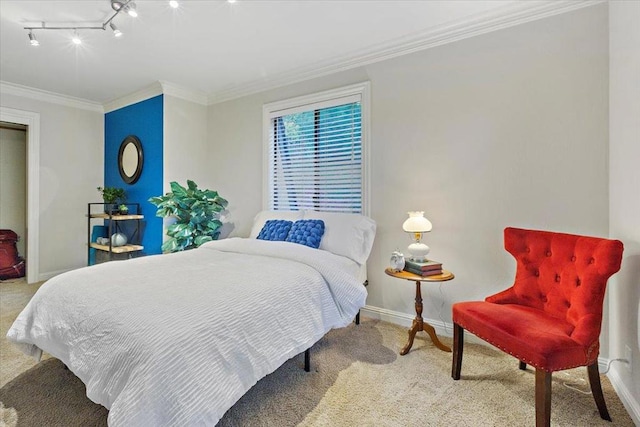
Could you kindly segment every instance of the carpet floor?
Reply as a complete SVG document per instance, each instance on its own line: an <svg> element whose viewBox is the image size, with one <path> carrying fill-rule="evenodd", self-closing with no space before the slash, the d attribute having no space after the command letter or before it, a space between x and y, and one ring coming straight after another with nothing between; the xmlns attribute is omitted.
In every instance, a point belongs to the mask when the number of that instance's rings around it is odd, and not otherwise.
<svg viewBox="0 0 640 427"><path fill-rule="evenodd" d="M303 371L303 355L295 356L272 374L261 380L226 413L218 426L526 426L535 424L534 391L534 373L533 369L519 370L517 360L491 347L466 343L461 380L453 381L450 376L452 355L438 350L425 334L419 333L409 355L399 356L398 352L407 340L407 329L385 322L363 318L362 324L331 331L311 349L312 372ZM0 389L0 424L23 426L106 426L108 411L86 398L84 385L56 359L50 358L36 364L22 354L15 354L5 337L8 327L38 286L1 283L0 287L1 317L0 361L3 385ZM606 377L602 375L603 391L613 423L601 420L589 389L585 368L554 373L551 422L553 426L634 426L633 422ZM443 341L450 346L451 340L443 336Z"/></svg>

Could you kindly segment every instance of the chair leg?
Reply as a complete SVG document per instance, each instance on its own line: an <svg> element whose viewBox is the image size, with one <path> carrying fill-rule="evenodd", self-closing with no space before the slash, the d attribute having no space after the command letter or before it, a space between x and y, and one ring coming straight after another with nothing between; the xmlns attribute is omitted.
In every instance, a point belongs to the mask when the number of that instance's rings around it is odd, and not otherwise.
<svg viewBox="0 0 640 427"><path fill-rule="evenodd" d="M551 403L551 384L552 374L541 369L536 368L535 379L535 398L536 420L536 427L550 427Z"/></svg>
<svg viewBox="0 0 640 427"><path fill-rule="evenodd" d="M526 370L527 364L525 362L521 361L519 361L519 369L522 370Z"/></svg>
<svg viewBox="0 0 640 427"><path fill-rule="evenodd" d="M356 315L355 320L355 324L358 325L360 324L360 311L358 311L358 313Z"/></svg>
<svg viewBox="0 0 640 427"><path fill-rule="evenodd" d="M598 362L597 361L587 367L589 380L592 393L600 415L603 420L612 421L609 414L607 409L606 404L602 390L601 385L598 366Z"/></svg>
<svg viewBox="0 0 640 427"><path fill-rule="evenodd" d="M464 335L464 329L458 324L454 323L453 336L453 346L452 369L452 377L455 381L460 379L462 359L463 355Z"/></svg>

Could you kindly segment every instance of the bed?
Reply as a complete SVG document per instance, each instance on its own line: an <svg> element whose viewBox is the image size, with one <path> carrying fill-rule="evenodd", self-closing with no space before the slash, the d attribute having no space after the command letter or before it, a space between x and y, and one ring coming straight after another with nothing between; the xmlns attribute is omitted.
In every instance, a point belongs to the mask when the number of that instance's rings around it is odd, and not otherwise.
<svg viewBox="0 0 640 427"><path fill-rule="evenodd" d="M86 385L87 397L110 410L108 420L110 426L215 425L228 409L261 378L274 371L288 359L308 349L331 329L347 326L364 305L366 296L363 280L364 265L369 254L375 232L375 223L365 216L296 211L285 213L262 212L257 215L249 238L231 238L210 242L190 251L105 263L68 272L52 278L41 287L13 324L6 337L34 357L44 351L61 360ZM285 218L323 218L326 232L318 249L296 243L258 239L259 232L272 217Z"/></svg>

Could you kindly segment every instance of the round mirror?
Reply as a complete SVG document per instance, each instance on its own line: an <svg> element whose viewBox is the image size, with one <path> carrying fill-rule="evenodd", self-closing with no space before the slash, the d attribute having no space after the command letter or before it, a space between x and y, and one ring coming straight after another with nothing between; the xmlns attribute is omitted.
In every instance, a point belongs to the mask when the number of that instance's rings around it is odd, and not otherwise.
<svg viewBox="0 0 640 427"><path fill-rule="evenodd" d="M119 173L126 184L133 184L138 180L141 174L143 165L143 152L140 140L135 136L129 134L122 142L119 149L118 161Z"/></svg>

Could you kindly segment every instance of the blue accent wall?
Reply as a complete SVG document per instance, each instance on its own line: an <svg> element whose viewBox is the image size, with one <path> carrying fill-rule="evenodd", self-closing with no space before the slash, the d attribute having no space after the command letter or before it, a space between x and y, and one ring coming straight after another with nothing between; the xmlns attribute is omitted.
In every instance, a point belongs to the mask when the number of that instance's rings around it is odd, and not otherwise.
<svg viewBox="0 0 640 427"><path fill-rule="evenodd" d="M163 219L155 216L156 207L147 201L151 196L163 195L163 94L144 101L139 102L105 114L105 145L104 186L123 187L127 194L127 203L140 203L143 215L145 216L142 237L142 242L145 254L160 254L163 234ZM133 184L126 184L120 176L118 166L118 155L120 144L127 135L135 135L140 139L143 150L144 160L142 173L138 181Z"/></svg>

